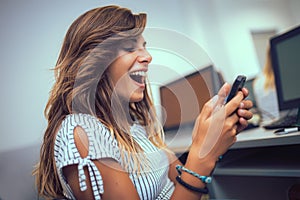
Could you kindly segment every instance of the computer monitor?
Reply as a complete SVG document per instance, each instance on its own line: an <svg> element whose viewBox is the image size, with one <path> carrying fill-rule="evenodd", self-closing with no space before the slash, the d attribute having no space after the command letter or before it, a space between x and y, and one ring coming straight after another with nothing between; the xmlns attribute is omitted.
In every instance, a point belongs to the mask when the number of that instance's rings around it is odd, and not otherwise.
<svg viewBox="0 0 300 200"><path fill-rule="evenodd" d="M270 39L270 46L272 63L274 71L275 81L277 92L278 101L280 110L284 110L296 108L299 108L300 104L300 25L282 34L275 36Z"/></svg>
<svg viewBox="0 0 300 200"><path fill-rule="evenodd" d="M212 64L193 73L160 87L160 97L162 109L163 126L165 131L173 131L178 130L180 126L185 126L193 124L196 118L199 114L203 106L212 96L216 94L220 87L221 82L218 77L218 73L217 73L214 68Z"/></svg>
<svg viewBox="0 0 300 200"><path fill-rule="evenodd" d="M300 63L300 26L298 26L282 34L275 36L270 39L270 46L272 63L274 71L275 82L279 107L279 110L283 110L294 109L298 108L298 112L295 117L296 121L294 125L300 126Z"/></svg>

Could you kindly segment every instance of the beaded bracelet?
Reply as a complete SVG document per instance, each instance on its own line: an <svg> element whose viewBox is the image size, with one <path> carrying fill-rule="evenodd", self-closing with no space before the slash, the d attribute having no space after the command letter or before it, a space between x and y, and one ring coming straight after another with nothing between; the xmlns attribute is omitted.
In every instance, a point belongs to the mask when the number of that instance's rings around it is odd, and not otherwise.
<svg viewBox="0 0 300 200"><path fill-rule="evenodd" d="M180 176L182 173L182 171L184 171L194 176L195 177L196 177L202 181L204 183L211 183L212 179L210 176L203 176L196 173L182 166L178 165L177 164L176 169Z"/></svg>
<svg viewBox="0 0 300 200"><path fill-rule="evenodd" d="M223 155L221 155L218 157L218 161L221 161L223 159Z"/></svg>
<svg viewBox="0 0 300 200"><path fill-rule="evenodd" d="M197 192L204 194L208 194L209 191L208 191L207 187L203 188L198 188L191 185L190 185L184 181L182 180L180 175L179 174L176 178L177 182L186 188L192 191Z"/></svg>

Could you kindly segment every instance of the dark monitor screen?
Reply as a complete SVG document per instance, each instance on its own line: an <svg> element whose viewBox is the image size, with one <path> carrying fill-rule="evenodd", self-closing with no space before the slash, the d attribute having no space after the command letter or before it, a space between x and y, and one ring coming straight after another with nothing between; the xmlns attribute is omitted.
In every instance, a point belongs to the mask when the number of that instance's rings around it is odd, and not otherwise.
<svg viewBox="0 0 300 200"><path fill-rule="evenodd" d="M203 106L212 96L216 94L220 86L220 82L218 80L218 75L213 66L211 65L175 81L160 87L160 97L162 109L163 126L165 131L178 129L182 125L188 125L194 123L195 119L199 114Z"/></svg>
<svg viewBox="0 0 300 200"><path fill-rule="evenodd" d="M275 80L279 105L279 109L282 110L297 108L300 106L300 51L300 26L299 26L284 33L271 38L270 42L272 63L274 70Z"/></svg>

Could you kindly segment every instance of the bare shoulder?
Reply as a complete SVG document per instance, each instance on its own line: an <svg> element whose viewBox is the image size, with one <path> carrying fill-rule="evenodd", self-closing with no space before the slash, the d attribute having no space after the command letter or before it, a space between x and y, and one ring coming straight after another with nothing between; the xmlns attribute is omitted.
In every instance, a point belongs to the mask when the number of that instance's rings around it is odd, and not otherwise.
<svg viewBox="0 0 300 200"><path fill-rule="evenodd" d="M132 182L129 177L127 172L125 172L117 161L111 158L102 158L97 160L91 160L95 165L99 171L103 182L104 189L104 193L101 195L102 199L139 199L138 194ZM88 168L84 166L84 172L87 179L86 182L88 188L84 191L80 190L78 175L78 169L77 165L71 165L63 168L63 172L76 198L81 199L94 199L93 191L91 184L91 178L89 175ZM84 158L88 155L88 139L86 134L84 130L78 125L74 130L74 139L76 147L81 157Z"/></svg>

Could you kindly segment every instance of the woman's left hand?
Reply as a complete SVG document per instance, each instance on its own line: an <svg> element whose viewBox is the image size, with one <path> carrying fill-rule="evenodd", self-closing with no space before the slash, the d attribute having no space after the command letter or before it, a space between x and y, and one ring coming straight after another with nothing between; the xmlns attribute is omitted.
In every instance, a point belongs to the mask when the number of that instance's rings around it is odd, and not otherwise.
<svg viewBox="0 0 300 200"><path fill-rule="evenodd" d="M241 132L244 129L248 126L248 120L249 120L253 117L253 113L249 110L253 107L253 104L251 100L243 100L240 104L238 109L237 112L237 113L239 117L239 122L237 128L237 133ZM242 91L244 95L245 99L248 96L249 92L246 88L243 88Z"/></svg>

